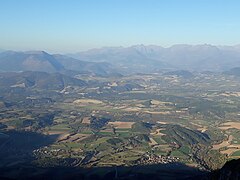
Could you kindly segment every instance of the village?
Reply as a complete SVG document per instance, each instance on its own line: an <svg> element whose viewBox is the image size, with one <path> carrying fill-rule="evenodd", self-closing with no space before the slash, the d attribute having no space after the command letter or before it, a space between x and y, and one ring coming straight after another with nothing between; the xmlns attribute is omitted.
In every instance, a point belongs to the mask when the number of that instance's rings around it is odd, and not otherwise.
<svg viewBox="0 0 240 180"><path fill-rule="evenodd" d="M179 158L177 157L167 156L152 154L150 154L147 153L136 163L144 165L159 164L163 164L174 163L179 161Z"/></svg>

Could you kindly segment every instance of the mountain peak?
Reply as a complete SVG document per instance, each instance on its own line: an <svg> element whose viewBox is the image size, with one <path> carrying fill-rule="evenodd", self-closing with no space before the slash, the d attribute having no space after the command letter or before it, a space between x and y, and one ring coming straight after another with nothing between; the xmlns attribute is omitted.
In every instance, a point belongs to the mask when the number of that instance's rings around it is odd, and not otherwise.
<svg viewBox="0 0 240 180"><path fill-rule="evenodd" d="M7 51L0 54L0 70L3 71L35 71L52 72L56 72L64 69L62 65L51 55L43 51L31 51L23 52Z"/></svg>
<svg viewBox="0 0 240 180"><path fill-rule="evenodd" d="M31 54L40 55L51 55L47 53L48 52L42 51L26 51L23 53L27 54Z"/></svg>

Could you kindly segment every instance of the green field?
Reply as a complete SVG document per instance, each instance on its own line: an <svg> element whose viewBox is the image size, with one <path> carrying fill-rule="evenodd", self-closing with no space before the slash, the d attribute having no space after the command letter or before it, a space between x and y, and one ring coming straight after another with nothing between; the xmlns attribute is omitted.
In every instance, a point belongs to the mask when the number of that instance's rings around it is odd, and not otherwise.
<svg viewBox="0 0 240 180"><path fill-rule="evenodd" d="M232 157L236 156L240 157L240 150L235 152L230 156L234 156Z"/></svg>

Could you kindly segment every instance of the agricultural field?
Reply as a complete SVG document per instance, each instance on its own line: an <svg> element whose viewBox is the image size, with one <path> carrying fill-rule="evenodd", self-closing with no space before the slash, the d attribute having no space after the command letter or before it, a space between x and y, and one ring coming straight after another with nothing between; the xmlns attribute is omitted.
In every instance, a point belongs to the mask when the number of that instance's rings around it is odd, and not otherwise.
<svg viewBox="0 0 240 180"><path fill-rule="evenodd" d="M85 77L81 80L88 80L89 86L82 88L72 88L65 89L64 93L51 91L32 89L26 94L26 98L16 102L17 93L2 100L12 104L0 109L0 140L2 144L0 147L2 160L0 166L13 166L10 156L3 153L8 151L15 153L10 147L17 146L17 141L11 142L12 132L20 132L27 135L32 132L42 137L41 145L30 147L27 156L32 157L31 161L40 167L49 167L58 166L63 164L68 167L115 167L124 166L166 164L177 163L183 163L190 167L195 167L202 170L211 170L219 168L228 160L240 157L240 115L238 111L240 106L240 99L238 90L240 86L240 79L220 74L199 74L191 78L184 78L180 76L157 74L150 75L138 75L124 76L120 78L96 77ZM39 109L39 104L44 97L51 95L52 99ZM28 95L40 102L30 105Z"/></svg>

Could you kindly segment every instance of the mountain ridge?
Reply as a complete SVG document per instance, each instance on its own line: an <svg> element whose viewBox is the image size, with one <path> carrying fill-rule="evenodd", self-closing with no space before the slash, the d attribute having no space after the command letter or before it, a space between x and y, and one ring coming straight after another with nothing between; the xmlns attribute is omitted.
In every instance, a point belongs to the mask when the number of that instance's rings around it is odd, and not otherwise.
<svg viewBox="0 0 240 180"><path fill-rule="evenodd" d="M9 51L5 51L0 54L0 71L7 72L36 71L51 73L57 73L55 72L66 73L70 73L74 71L77 73L91 73L99 75L106 75L115 71L111 66L111 64L104 62L105 63L99 62L86 62L78 60L62 55L53 55L48 53L44 51L29 51L23 52Z"/></svg>
<svg viewBox="0 0 240 180"><path fill-rule="evenodd" d="M88 50L73 54L68 54L68 55L77 59L99 62L105 61L122 67L127 67L137 73L143 72L144 68L141 68L141 64L142 65L146 66L145 71L155 72L164 69L178 69L198 71L225 71L240 65L240 45L232 46L216 46L209 44L190 45L186 44L177 44L166 48L161 46L153 45L136 45L128 47L110 47L95 49ZM130 67L131 64L136 65L137 68ZM138 68L140 70L135 70Z"/></svg>
<svg viewBox="0 0 240 180"><path fill-rule="evenodd" d="M0 53L0 71L31 71L56 72L62 72L75 74L78 73L83 73L94 74L103 76L121 74L146 73L155 73L165 71L170 71L181 70L203 72L203 71L224 72L236 67L240 67L240 45L232 46L216 46L208 44L193 45L183 44L177 44L167 48L155 45L146 45L141 44L128 47L108 47L92 49L73 54L50 54L44 51L29 51L23 52L7 51Z"/></svg>

